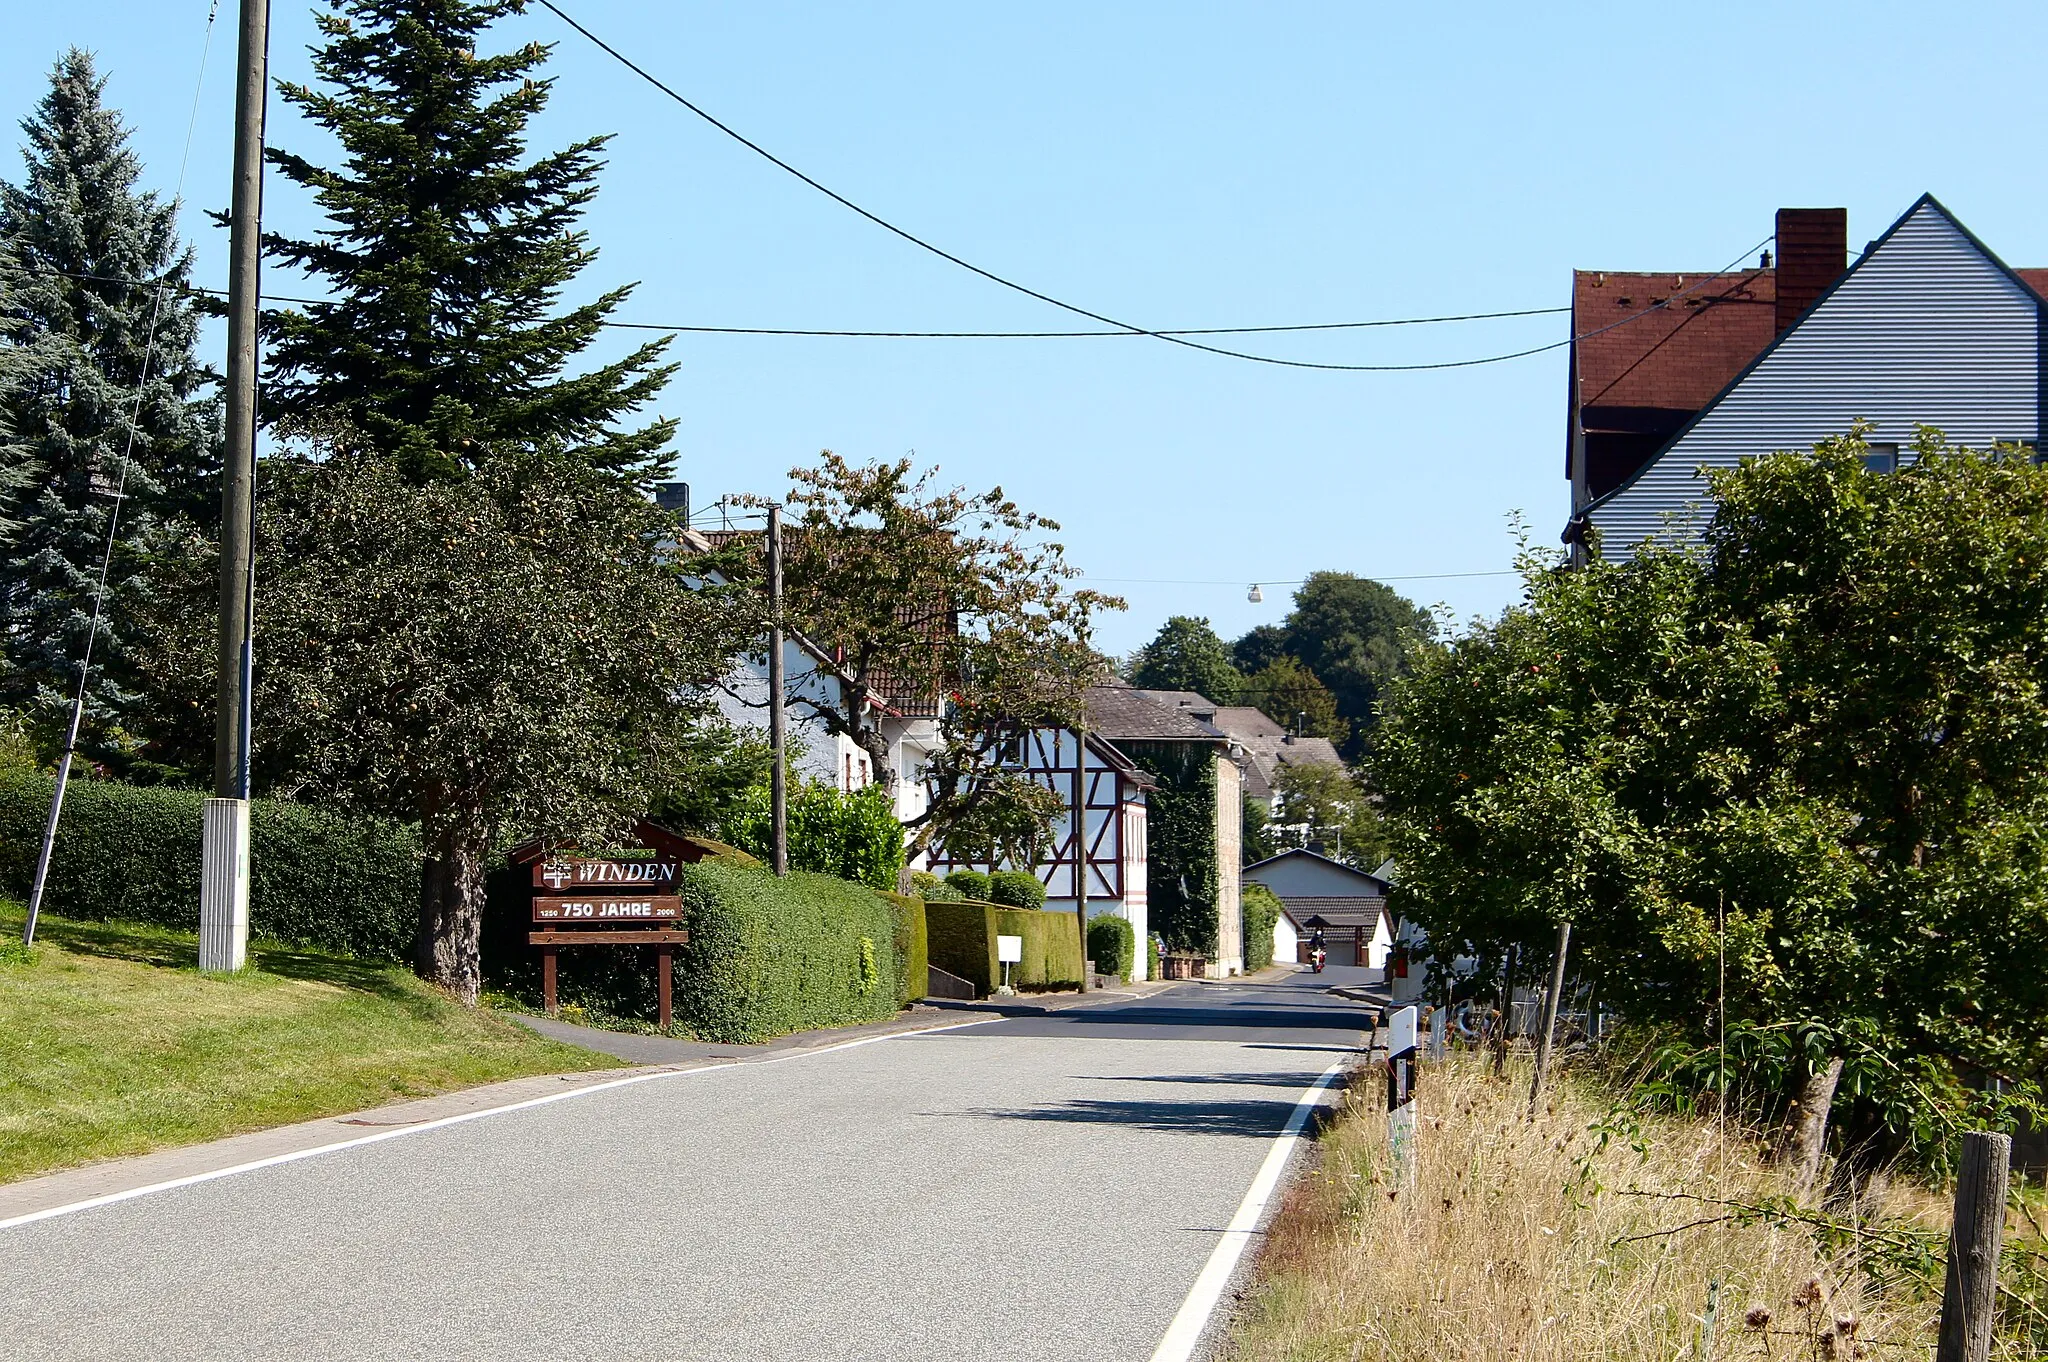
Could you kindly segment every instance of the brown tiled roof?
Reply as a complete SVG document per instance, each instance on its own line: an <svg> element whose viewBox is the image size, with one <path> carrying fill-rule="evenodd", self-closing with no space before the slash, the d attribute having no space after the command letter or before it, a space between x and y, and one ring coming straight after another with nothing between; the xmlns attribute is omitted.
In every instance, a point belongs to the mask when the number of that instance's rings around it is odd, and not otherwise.
<svg viewBox="0 0 2048 1362"><path fill-rule="evenodd" d="M1584 338L1575 343L1577 403L1582 408L1653 408L1699 411L1771 341L1775 334L1775 270L1751 269L1701 284L1701 275L1574 271L1572 334ZM1646 314L1646 310L1675 297L1680 301Z"/></svg>
<svg viewBox="0 0 2048 1362"><path fill-rule="evenodd" d="M1283 909L1298 928L1304 928L1307 918L1320 915L1332 928L1347 929L1356 926L1370 927L1387 916L1385 898L1366 896L1293 896L1282 898Z"/></svg>
<svg viewBox="0 0 2048 1362"><path fill-rule="evenodd" d="M1200 741L1220 744L1228 741L1220 731L1193 717L1189 710L1173 703L1163 703L1156 697L1185 693L1148 691L1121 685L1090 686L1085 699L1090 730L1111 741Z"/></svg>

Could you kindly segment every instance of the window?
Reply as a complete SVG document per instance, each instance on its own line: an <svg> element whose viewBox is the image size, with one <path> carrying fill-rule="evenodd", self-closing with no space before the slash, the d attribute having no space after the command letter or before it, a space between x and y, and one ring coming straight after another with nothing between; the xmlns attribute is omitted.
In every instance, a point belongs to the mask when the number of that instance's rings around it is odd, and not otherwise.
<svg viewBox="0 0 2048 1362"><path fill-rule="evenodd" d="M1863 457L1864 466L1871 471L1881 473L1891 473L1897 470L1899 463L1899 446L1896 442L1886 443L1871 442L1867 446L1867 451Z"/></svg>

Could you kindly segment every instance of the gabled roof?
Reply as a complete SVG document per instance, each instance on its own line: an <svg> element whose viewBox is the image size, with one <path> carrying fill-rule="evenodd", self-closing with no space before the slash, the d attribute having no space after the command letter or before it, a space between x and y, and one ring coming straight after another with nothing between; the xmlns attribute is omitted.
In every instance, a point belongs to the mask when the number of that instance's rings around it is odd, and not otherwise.
<svg viewBox="0 0 2048 1362"><path fill-rule="evenodd" d="M1340 871L1360 882L1362 892L1367 892L1376 897L1383 897L1390 884L1388 880L1304 848L1291 848L1243 867L1241 875L1249 877L1256 871L1293 859L1304 859L1319 866Z"/></svg>
<svg viewBox="0 0 2048 1362"><path fill-rule="evenodd" d="M1282 900L1282 910L1299 932L1309 932L1309 919L1320 917L1329 929L1346 930L1356 927L1371 927L1383 921L1392 926L1383 898L1371 896L1296 896Z"/></svg>
<svg viewBox="0 0 2048 1362"><path fill-rule="evenodd" d="M1773 339L1775 332L1775 270L1749 269L1726 275L1574 271L1572 316L1577 386L1574 401L1581 408L1700 410Z"/></svg>
<svg viewBox="0 0 2048 1362"><path fill-rule="evenodd" d="M1725 326L1711 334L1727 344L1707 358L1633 322L1597 337L1583 336L1574 345L1575 362L1583 366L1585 356L1597 351L1607 387L1589 387L1581 366L1577 402L1594 407L1596 392L1669 396L1682 409L1703 381L1734 352L1746 328L1754 328L1755 320L1741 321L1742 313L1730 312ZM2040 300L2048 299L2048 269L2014 270L1997 256L1930 193L1923 193L1783 331L1774 331L1775 287L1771 287L1772 308L1757 307L1752 310L1767 321L1759 344L1630 476L1592 501L1579 513L1580 520L1633 485L1707 414L1856 275L1924 207L1936 212L1993 265ZM1683 318L1675 319L1678 309L1665 309L1641 320L1663 318L1672 335L1683 329ZM1586 272L1575 273L1574 335L1580 334L1578 281ZM1678 277L1609 275L1613 279ZM1610 337L1629 337L1601 348ZM1604 405L1626 405L1608 398ZM1766 271L1747 271L1757 277Z"/></svg>
<svg viewBox="0 0 2048 1362"><path fill-rule="evenodd" d="M1163 703L1159 697L1189 695L1193 693L1152 691L1121 685L1099 685L1088 689L1086 701L1090 729L1111 741L1190 741L1220 744L1228 742L1224 733L1194 717L1190 710L1175 703ZM1215 707L1202 700L1202 705L1211 710Z"/></svg>

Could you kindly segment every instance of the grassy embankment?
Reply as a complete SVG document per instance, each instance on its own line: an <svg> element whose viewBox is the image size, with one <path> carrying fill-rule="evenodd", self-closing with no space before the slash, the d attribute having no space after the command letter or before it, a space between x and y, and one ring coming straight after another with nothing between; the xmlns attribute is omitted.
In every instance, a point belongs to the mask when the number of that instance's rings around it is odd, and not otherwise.
<svg viewBox="0 0 2048 1362"><path fill-rule="evenodd" d="M1417 1182L1412 1193L1393 1186L1380 1081L1362 1078L1320 1142L1320 1162L1297 1183L1267 1239L1256 1284L1235 1321L1233 1362L1417 1362L1494 1362L1664 1362L1751 1358L1796 1362L1931 1356L1939 1302L1925 1278L1894 1270L1877 1248L1822 1251L1810 1224L1738 1210L1778 1203L1789 1189L1740 1131L1675 1118L1621 1116L1594 1079L1566 1076L1534 1121L1526 1120L1529 1072L1524 1064L1499 1081L1477 1056L1456 1056L1423 1077ZM1890 1191L1884 1235L1925 1244L1946 1233L1946 1202L1901 1178Z"/></svg>
<svg viewBox="0 0 2048 1362"><path fill-rule="evenodd" d="M33 952L21 952L19 906L0 903L0 1182L68 1166L349 1111L512 1077L610 1067L615 1060L542 1039L489 1013L453 1004L398 967L258 944L252 947L250 968L233 977L202 975L196 970L196 937L147 927L43 918Z"/></svg>

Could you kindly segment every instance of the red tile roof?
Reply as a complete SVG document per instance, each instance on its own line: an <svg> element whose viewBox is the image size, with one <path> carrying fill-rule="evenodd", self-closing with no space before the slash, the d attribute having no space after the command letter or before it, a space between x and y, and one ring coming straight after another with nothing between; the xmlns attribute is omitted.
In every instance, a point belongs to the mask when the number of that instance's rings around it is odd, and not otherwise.
<svg viewBox="0 0 2048 1362"><path fill-rule="evenodd" d="M1581 407L1650 407L1699 411L1775 336L1775 271L1754 269L1704 282L1699 275L1574 271L1573 313L1578 376L1576 403ZM1645 310L1676 298L1670 305L1645 314Z"/></svg>

